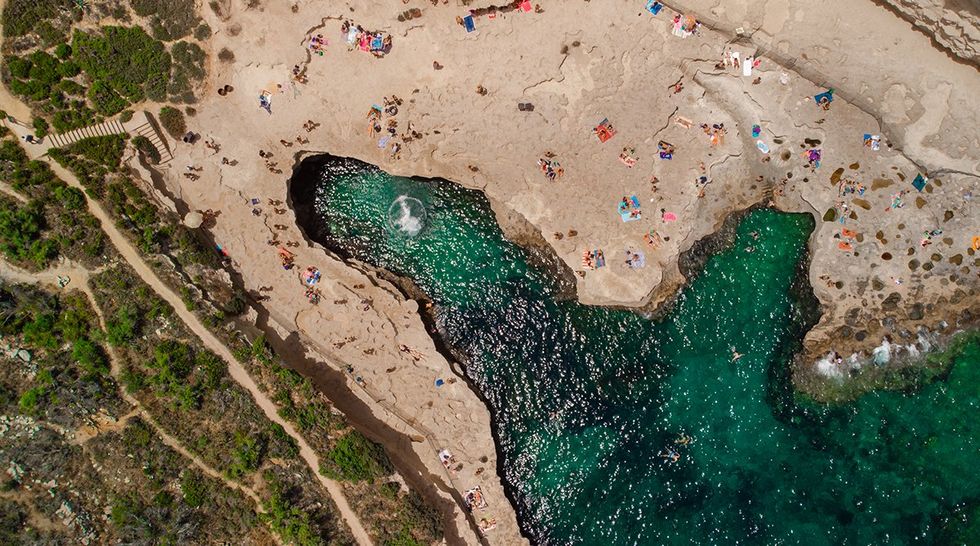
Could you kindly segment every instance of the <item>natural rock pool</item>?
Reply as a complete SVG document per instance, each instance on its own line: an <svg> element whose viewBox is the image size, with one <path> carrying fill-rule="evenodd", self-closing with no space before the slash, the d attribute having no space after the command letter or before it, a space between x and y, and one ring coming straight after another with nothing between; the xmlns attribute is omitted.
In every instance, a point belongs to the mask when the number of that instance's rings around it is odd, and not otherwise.
<svg viewBox="0 0 980 546"><path fill-rule="evenodd" d="M959 352L947 378L912 393L883 392L866 395L851 405L817 406L793 394L788 365L813 317L805 298L808 288L799 272L813 218L763 209L748 213L735 227L730 246L711 257L664 318L653 322L634 312L591 307L558 297L561 284L533 253L506 240L484 195L445 181L398 178L354 160L318 157L305 160L291 184L293 203L313 203L317 214L301 220L308 235L331 249L410 279L433 300L441 340L465 358L466 372L493 410L504 476L525 532L539 544L856 544L969 543L980 531L980 345L975 340ZM607 267L625 267L623 249L605 249Z"/></svg>

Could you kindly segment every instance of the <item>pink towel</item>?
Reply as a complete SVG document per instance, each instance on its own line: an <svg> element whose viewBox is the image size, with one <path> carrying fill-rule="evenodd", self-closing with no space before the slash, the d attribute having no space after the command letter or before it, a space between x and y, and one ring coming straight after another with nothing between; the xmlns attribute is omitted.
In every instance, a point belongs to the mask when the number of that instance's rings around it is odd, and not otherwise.
<svg viewBox="0 0 980 546"><path fill-rule="evenodd" d="M667 212L663 214L663 221L668 222L674 221L677 220L677 216L673 213L671 212Z"/></svg>

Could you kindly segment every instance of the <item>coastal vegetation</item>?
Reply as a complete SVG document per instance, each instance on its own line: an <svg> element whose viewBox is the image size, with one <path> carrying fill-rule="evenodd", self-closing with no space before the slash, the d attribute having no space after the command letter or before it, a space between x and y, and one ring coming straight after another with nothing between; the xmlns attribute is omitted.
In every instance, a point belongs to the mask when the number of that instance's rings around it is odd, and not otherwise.
<svg viewBox="0 0 980 546"><path fill-rule="evenodd" d="M170 106L166 106L160 109L159 115L160 123L172 138L179 139L185 134L187 127L183 113L179 110Z"/></svg>
<svg viewBox="0 0 980 546"><path fill-rule="evenodd" d="M311 526L306 533L316 543L350 542L349 535L308 466L298 458L296 442L280 427L266 419L247 392L228 376L224 362L207 350L175 318L172 310L124 265L102 263L88 283L106 323L103 330L85 295L76 291L55 297L35 288L14 286L0 290L0 309L5 318L0 329L6 357L16 363L0 370L0 420L31 418L34 422L53 418L58 426L39 429L50 441L40 443L36 434L12 451L0 434L0 453L12 453L14 468L29 468L30 478L63 475L62 455L71 459L74 491L53 497L35 496L10 507L12 529L26 531L23 515L40 509L56 520L60 499L76 498L82 490L89 499L102 495L101 505L81 505L72 499L67 509L77 525L66 529L87 540L100 536L107 541L138 541L157 536L173 541L226 542L248 536L267 543L265 526L246 497L211 478L203 477L172 451L165 453L169 467L144 451L162 449L153 427L136 416L122 397L120 387L134 397L155 423L166 423L167 433L227 478L256 490L266 500L273 497L302 512ZM98 420L105 419L127 420L119 426L122 439L97 430L88 446L103 445L121 457L134 453L140 458L110 467L124 474L130 468L150 478L152 486L134 479L132 488L107 487L87 478L100 467L82 455L53 445L52 441L69 442L68 432ZM2 148L3 182L24 193L37 193L39 188L70 189L54 177L45 163L28 161L16 141L6 138ZM116 176L124 138L103 137L82 141L63 150L76 167L84 162L91 177ZM64 192L66 205L84 211L85 195L75 190ZM59 451L51 464L38 471L46 449ZM103 506L112 507L106 528L98 527ZM77 418L77 428L64 429L64 412ZM263 476L272 476L282 488L275 491L264 485ZM28 209L29 205L11 197L12 210ZM182 494L176 494L166 484L179 482ZM111 352L120 372L112 374ZM109 460L97 451L99 464ZM6 469L9 461L0 454L0 461ZM16 479L4 487L19 488ZM101 254L115 256L110 246ZM50 228L62 229L65 224L53 223ZM106 169L97 175L93 165Z"/></svg>
<svg viewBox="0 0 980 546"><path fill-rule="evenodd" d="M244 495L203 474L163 442L148 423L134 414L132 407L122 398L109 370L108 357L98 319L86 296L80 292L51 293L32 286L0 284L0 336L5 348L2 356L7 362L0 369L0 465L7 469L2 486L0 538L5 544L35 543L138 542L151 538L179 542L222 543L248 536L260 541L270 539L251 502ZM179 481L185 494L175 494L170 485ZM35 525L39 515L58 525ZM111 511L108 519L102 517L107 505ZM207 501L208 510L198 508Z"/></svg>
<svg viewBox="0 0 980 546"><path fill-rule="evenodd" d="M227 328L215 332L223 335L229 344L236 347L235 354L264 391L270 393L279 408L280 415L294 423L321 458L321 473L342 483L349 501L362 520L370 525L369 531L379 544L422 545L438 541L443 534L439 515L413 490L405 491L400 483L391 478L394 468L382 447L351 427L343 415L335 411L329 401L309 380L287 367L260 333L250 342L227 335Z"/></svg>
<svg viewBox="0 0 980 546"><path fill-rule="evenodd" d="M3 72L11 91L28 101L35 113L34 126L38 136L43 137L51 131L61 133L97 123L143 101L186 103L196 102L194 88L204 80L207 54L194 40L206 40L211 30L199 21L191 1L163 2L152 0L133 0L132 7L142 25L100 27L96 30L80 30L75 23L87 15L75 2L56 0L25 2L19 0L7 3L2 14L6 37L16 37L15 46L4 43ZM131 20L124 6L110 14L121 22ZM166 43L180 38L189 38L170 44Z"/></svg>
<svg viewBox="0 0 980 546"><path fill-rule="evenodd" d="M55 176L46 163L29 160L25 152L11 136L0 137L0 180L8 184L13 191L30 197L25 204L9 194L0 194L0 251L14 264L30 269L43 269L57 257L62 256L96 268L112 256L104 246L104 235L97 220L86 211L84 196L77 190L68 186Z"/></svg>

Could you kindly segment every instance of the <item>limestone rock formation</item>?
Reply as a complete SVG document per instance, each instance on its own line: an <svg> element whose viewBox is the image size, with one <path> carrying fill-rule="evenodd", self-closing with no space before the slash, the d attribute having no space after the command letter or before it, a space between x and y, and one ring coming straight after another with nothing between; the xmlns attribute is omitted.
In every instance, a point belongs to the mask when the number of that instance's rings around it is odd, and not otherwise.
<svg viewBox="0 0 980 546"><path fill-rule="evenodd" d="M980 64L980 3L976 0L883 0L883 2L929 35L955 55L975 64Z"/></svg>

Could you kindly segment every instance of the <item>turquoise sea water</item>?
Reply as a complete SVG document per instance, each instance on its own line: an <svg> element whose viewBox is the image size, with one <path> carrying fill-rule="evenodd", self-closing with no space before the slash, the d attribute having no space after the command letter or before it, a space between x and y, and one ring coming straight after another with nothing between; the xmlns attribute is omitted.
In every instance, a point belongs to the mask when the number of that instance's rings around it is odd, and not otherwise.
<svg viewBox="0 0 980 546"><path fill-rule="evenodd" d="M412 279L434 302L438 327L444 342L466 357L467 373L493 410L504 476L526 533L540 544L868 544L969 543L964 526L975 523L980 489L980 343L969 344L946 379L914 393L872 393L851 404L827 409L796 399L789 383L787 365L809 323L802 306L789 291L814 223L810 217L765 210L752 211L739 223L733 246L710 259L667 317L654 323L633 312L590 307L557 299L558 284L528 252L505 240L483 195L446 182L395 178L357 162L337 161L327 164L316 186L317 238L331 248ZM609 267L621 266L617 251L605 249ZM745 355L733 363L733 350Z"/></svg>

